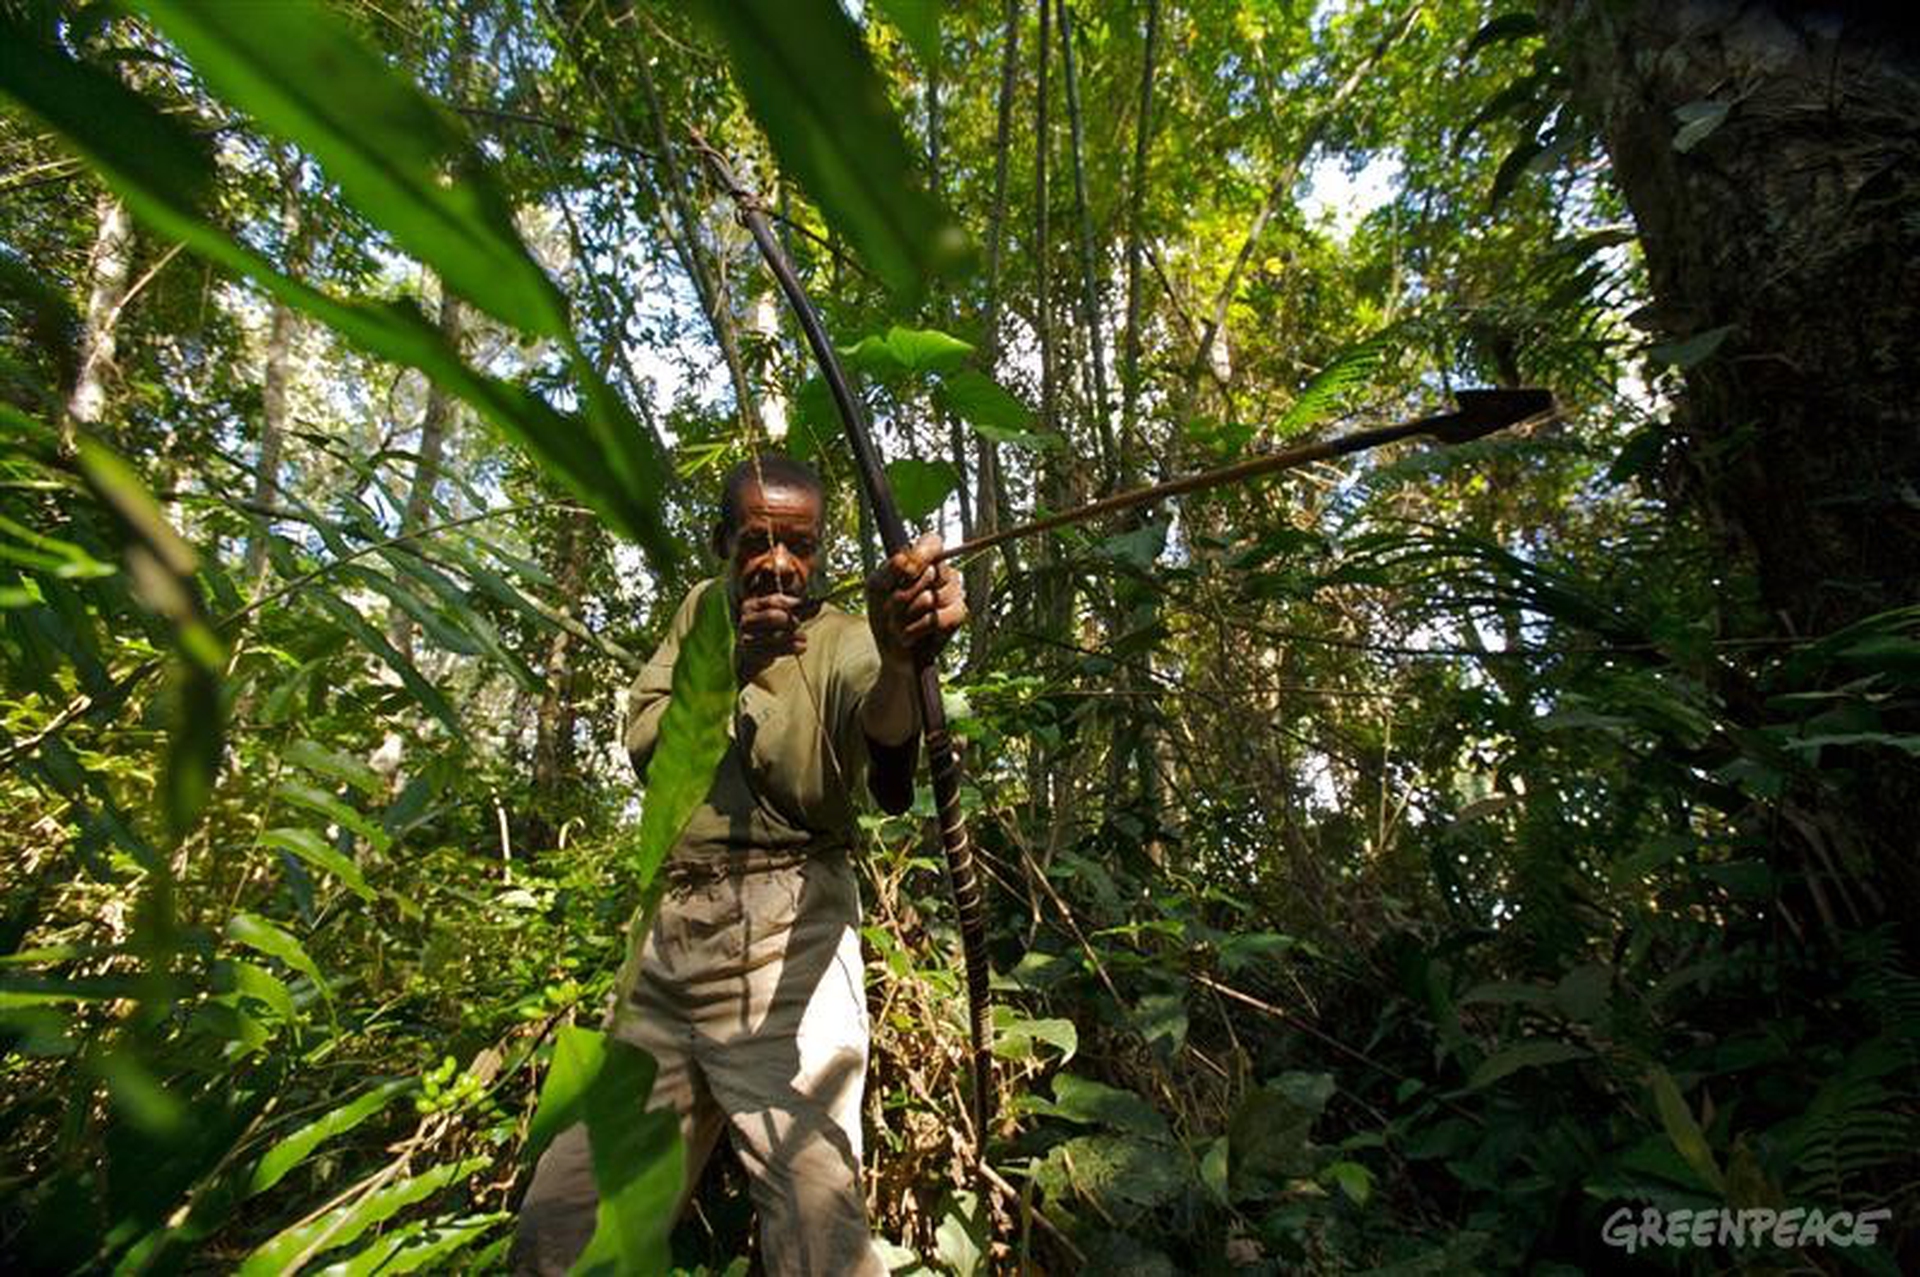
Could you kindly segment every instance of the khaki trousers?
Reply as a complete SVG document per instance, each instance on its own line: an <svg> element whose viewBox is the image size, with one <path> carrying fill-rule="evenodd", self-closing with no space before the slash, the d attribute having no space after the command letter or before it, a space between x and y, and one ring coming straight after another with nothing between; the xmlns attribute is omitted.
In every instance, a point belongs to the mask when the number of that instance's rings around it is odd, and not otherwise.
<svg viewBox="0 0 1920 1277"><path fill-rule="evenodd" d="M766 1270L771 1274L883 1274L885 1269L871 1245L860 1182L862 1096L869 1038L859 939L859 888L843 852L779 866L738 859L716 868L673 866L667 896L641 953L623 974L608 1020L611 1033L651 1053L659 1067L648 1108L677 1111L686 1154L683 1208L724 1125L749 1174ZM585 1127L563 1131L541 1158L521 1208L512 1261L517 1274L564 1274L592 1237L597 1200Z"/></svg>

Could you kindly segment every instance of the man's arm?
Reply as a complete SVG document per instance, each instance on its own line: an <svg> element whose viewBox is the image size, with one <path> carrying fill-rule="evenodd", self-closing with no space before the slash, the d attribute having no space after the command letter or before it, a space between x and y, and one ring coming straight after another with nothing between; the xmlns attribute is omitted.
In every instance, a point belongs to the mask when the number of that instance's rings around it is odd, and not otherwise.
<svg viewBox="0 0 1920 1277"><path fill-rule="evenodd" d="M911 805L913 773L917 759L920 724L917 658L936 656L968 618L959 575L943 563L931 564L943 548L938 534L928 534L894 555L868 578L868 620L881 661L878 676L861 704L861 724L870 745L869 788L881 809L897 815Z"/></svg>

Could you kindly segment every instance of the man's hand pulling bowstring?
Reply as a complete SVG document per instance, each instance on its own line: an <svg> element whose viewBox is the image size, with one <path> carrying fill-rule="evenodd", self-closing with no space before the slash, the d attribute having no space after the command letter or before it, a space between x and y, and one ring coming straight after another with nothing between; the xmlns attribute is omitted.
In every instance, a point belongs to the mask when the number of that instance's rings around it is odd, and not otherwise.
<svg viewBox="0 0 1920 1277"><path fill-rule="evenodd" d="M936 656L968 619L960 575L944 562L937 561L944 547L939 534L927 533L895 554L866 579L869 625L884 665L911 666L917 655Z"/></svg>

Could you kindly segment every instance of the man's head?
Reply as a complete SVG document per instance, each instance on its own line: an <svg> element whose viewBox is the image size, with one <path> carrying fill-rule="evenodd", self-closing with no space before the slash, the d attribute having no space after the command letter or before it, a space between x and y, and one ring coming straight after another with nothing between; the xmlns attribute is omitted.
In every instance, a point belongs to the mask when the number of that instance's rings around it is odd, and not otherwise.
<svg viewBox="0 0 1920 1277"><path fill-rule="evenodd" d="M724 480L718 521L713 532L713 551L727 565L730 588L736 598L776 593L805 597L819 555L824 526L824 485L816 472L806 465L778 454L765 454L736 464Z"/></svg>

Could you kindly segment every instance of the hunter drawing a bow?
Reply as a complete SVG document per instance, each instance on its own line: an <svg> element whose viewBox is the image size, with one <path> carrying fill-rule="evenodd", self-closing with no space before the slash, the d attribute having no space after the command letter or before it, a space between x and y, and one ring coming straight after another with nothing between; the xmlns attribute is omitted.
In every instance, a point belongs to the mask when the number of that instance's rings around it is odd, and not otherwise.
<svg viewBox="0 0 1920 1277"><path fill-rule="evenodd" d="M972 1064L970 1096L976 1161L983 1163L992 1112L990 993L983 898L960 805L960 775L945 717L935 658L923 654L916 658L918 702L932 780L938 823L960 930L968 987ZM718 181L735 202L741 218L794 311L842 419L853 450L864 494L888 556L910 544L909 533L898 509L859 399L853 394L825 329L772 231L766 215L754 193L740 184L723 156L697 136L693 141Z"/></svg>
<svg viewBox="0 0 1920 1277"><path fill-rule="evenodd" d="M1192 492L1235 484L1418 435L1429 435L1446 444L1461 444L1516 425L1549 421L1558 415L1551 393L1539 388L1460 390L1455 411L1257 456L1231 465L1110 496L1076 509L1053 514L949 548L941 559L968 556L1002 542L1078 523L1105 514ZM942 843L956 907L968 985L972 1055L971 1100L976 1164L983 1168L993 1102L989 977L983 897L959 803L959 773L945 719L937 669L931 656L917 656L917 690ZM696 134L694 145L729 196L793 309L844 424L873 519L889 556L908 545L910 537L894 500L860 400L852 393L836 352L753 192L738 181L724 157Z"/></svg>

